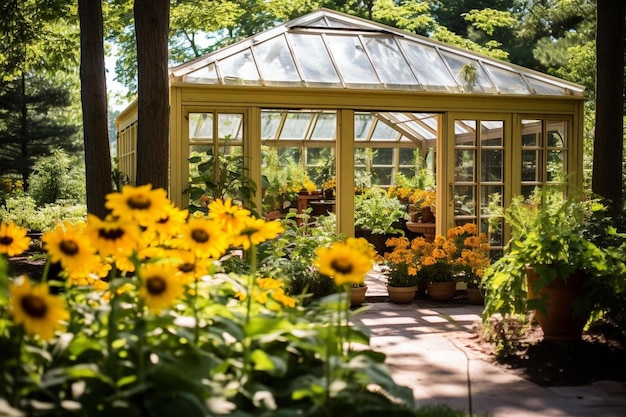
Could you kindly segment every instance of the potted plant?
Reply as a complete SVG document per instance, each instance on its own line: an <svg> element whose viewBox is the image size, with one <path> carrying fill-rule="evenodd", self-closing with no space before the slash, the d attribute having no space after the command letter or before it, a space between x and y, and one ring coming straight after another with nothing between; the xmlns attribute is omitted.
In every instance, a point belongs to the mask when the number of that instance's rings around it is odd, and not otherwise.
<svg viewBox="0 0 626 417"><path fill-rule="evenodd" d="M448 230L448 236L454 240L457 248L457 257L456 262L458 266L457 279L466 284L466 293L470 303L480 305L484 304L484 289L481 284L484 271L490 264L489 253L489 246L486 235L483 233L478 234L476 225L472 223L467 224Z"/></svg>
<svg viewBox="0 0 626 417"><path fill-rule="evenodd" d="M402 219L406 220L407 214L403 206L398 199L388 196L385 190L378 188L374 188L363 194L355 196L355 227L358 227L369 230L371 234L370 241L374 246L379 254L383 255L386 250L385 241L390 237L399 236L404 235L404 230L398 227L398 222Z"/></svg>
<svg viewBox="0 0 626 417"><path fill-rule="evenodd" d="M602 207L589 200L563 197L563 193L554 189L537 190L527 202L520 196L514 198L510 206L502 213L511 228L511 239L507 245L504 255L485 271L484 281L487 292L483 319L487 320L495 313L506 315L520 315L535 309L535 317L544 331L544 339L579 339L594 306L594 295L602 285L602 279L607 270L606 253L585 237L591 214Z"/></svg>

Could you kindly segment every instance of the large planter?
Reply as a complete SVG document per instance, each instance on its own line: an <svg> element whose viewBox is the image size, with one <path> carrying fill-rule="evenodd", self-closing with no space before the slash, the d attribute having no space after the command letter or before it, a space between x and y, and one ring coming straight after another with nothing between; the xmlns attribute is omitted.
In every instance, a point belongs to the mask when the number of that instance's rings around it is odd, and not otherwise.
<svg viewBox="0 0 626 417"><path fill-rule="evenodd" d="M468 287L466 290L467 295L469 303L471 304L478 305L484 305L484 296L481 289L480 288L472 287Z"/></svg>
<svg viewBox="0 0 626 417"><path fill-rule="evenodd" d="M384 234L380 234L370 233L368 240L374 247L379 255L384 256L385 252L390 252L386 244L387 239L394 237L399 237L399 234L390 234L386 233Z"/></svg>
<svg viewBox="0 0 626 417"><path fill-rule="evenodd" d="M566 279L558 277L551 283L536 290L536 282L541 278L533 269L527 268L526 273L529 300L539 300L545 297L546 303L545 315L541 310L535 310L535 317L543 331L545 340L576 340L581 338L583 328L588 318L586 315L575 315L573 307L577 298L581 292L584 275L580 270Z"/></svg>
<svg viewBox="0 0 626 417"><path fill-rule="evenodd" d="M391 303L392 302L398 304L406 304L410 303L414 300L417 290L417 286L405 287L400 287L388 286L387 288Z"/></svg>
<svg viewBox="0 0 626 417"><path fill-rule="evenodd" d="M435 221L435 216L430 207L422 207L421 210L421 215L422 215L421 219L422 223L434 223Z"/></svg>
<svg viewBox="0 0 626 417"><path fill-rule="evenodd" d="M367 289L367 286L362 286L360 287L351 287L350 290L350 296L351 306L358 306L362 305L365 301L365 297Z"/></svg>
<svg viewBox="0 0 626 417"><path fill-rule="evenodd" d="M456 281L449 281L445 282L429 282L427 285L427 289L428 295L431 300L438 301L447 301L451 300L455 297L456 293Z"/></svg>

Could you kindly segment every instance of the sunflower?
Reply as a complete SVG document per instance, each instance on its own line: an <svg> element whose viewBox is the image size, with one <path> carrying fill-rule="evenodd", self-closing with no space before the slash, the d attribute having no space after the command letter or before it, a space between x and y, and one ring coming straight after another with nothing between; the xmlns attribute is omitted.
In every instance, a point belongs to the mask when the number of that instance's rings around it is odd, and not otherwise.
<svg viewBox="0 0 626 417"><path fill-rule="evenodd" d="M109 216L104 221L92 214L88 214L86 230L86 235L89 236L91 243L101 256L114 256L127 257L132 255L133 251L137 249L137 243L140 231L136 224L131 222L115 219Z"/></svg>
<svg viewBox="0 0 626 417"><path fill-rule="evenodd" d="M265 221L264 219L248 217L244 224L244 227L240 230L239 235L234 237L233 246L242 246L244 250L249 249L251 245L257 245L267 240L275 238L285 230L279 221Z"/></svg>
<svg viewBox="0 0 626 417"><path fill-rule="evenodd" d="M153 263L143 266L140 270L139 275L141 282L140 294L148 308L152 311L158 314L162 309L167 308L174 304L182 295L184 290L184 283L175 265L171 263Z"/></svg>
<svg viewBox="0 0 626 417"><path fill-rule="evenodd" d="M182 230L181 239L178 245L195 253L198 258L212 258L216 259L222 256L228 248L229 244L228 238L217 226L214 221L198 217L191 218Z"/></svg>
<svg viewBox="0 0 626 417"><path fill-rule="evenodd" d="M46 250L52 262L60 262L63 268L70 274L87 274L97 269L100 263L99 258L95 255L95 251L88 239L84 234L84 225L65 222L59 224L52 230L44 233L42 237Z"/></svg>
<svg viewBox="0 0 626 417"><path fill-rule="evenodd" d="M62 321L69 319L69 314L62 299L56 296L50 295L47 284L39 284L32 287L30 282L26 277L22 276L17 279L10 287L10 292L11 296L10 307L14 323L19 325L23 325L26 333L32 335L37 335L44 340L49 340L54 336L55 330L63 328Z"/></svg>
<svg viewBox="0 0 626 417"><path fill-rule="evenodd" d="M244 227L246 221L250 215L250 211L239 206L232 205L232 201L229 197L226 201L220 200L216 200L208 205L208 218L214 220L218 227L229 234L238 234L240 230Z"/></svg>
<svg viewBox="0 0 626 417"><path fill-rule="evenodd" d="M184 226L189 213L188 210L183 210L178 208L172 204L168 204L158 220L148 226L147 230L142 233L142 235L146 241L158 242L160 244L166 244L178 235Z"/></svg>
<svg viewBox="0 0 626 417"><path fill-rule="evenodd" d="M168 200L166 191L162 189L152 189L151 184L135 187L128 185L124 186L121 193L112 193L107 196L106 207L112 210L113 216L118 217L122 219L135 221L142 226L149 226L159 221L167 208L172 203Z"/></svg>
<svg viewBox="0 0 626 417"><path fill-rule="evenodd" d="M26 236L27 230L23 228L16 226L12 223L0 223L0 254L5 253L8 257L19 255L28 249L31 239Z"/></svg>
<svg viewBox="0 0 626 417"><path fill-rule="evenodd" d="M365 274L372 268L372 260L361 252L343 242L335 242L329 247L317 248L316 253L317 259L313 262L321 274L332 277L337 285L342 285L347 283L354 284L359 284L363 283Z"/></svg>

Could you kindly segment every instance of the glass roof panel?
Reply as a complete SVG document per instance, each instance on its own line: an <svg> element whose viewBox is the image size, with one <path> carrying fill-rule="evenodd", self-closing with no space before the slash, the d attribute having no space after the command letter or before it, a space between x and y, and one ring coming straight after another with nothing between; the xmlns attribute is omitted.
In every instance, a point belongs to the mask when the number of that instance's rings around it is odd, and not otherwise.
<svg viewBox="0 0 626 417"><path fill-rule="evenodd" d="M364 39L365 46L378 72L382 77L384 83L402 85L415 85L417 82L407 62L402 55L397 44L392 37L378 37L366 36Z"/></svg>
<svg viewBox="0 0 626 417"><path fill-rule="evenodd" d="M359 38L355 36L336 36L330 35L326 37L329 48L345 82L351 84L379 84L380 82L362 46Z"/></svg>
<svg viewBox="0 0 626 417"><path fill-rule="evenodd" d="M279 139L288 140L303 140L306 138L312 115L311 113L289 113L286 117L282 130L280 133Z"/></svg>
<svg viewBox="0 0 626 417"><path fill-rule="evenodd" d="M305 81L312 82L339 83L340 79L336 72L322 40L320 35L306 34L289 34L288 36L294 50L296 61L302 72Z"/></svg>
<svg viewBox="0 0 626 417"><path fill-rule="evenodd" d="M469 65L475 68L476 72L475 82L473 86L473 91L482 92L495 92L494 86L482 68L476 60L456 54L445 51L441 51L444 58L448 64L458 84L466 88L472 88L472 86L466 87L467 83L462 75L464 66Z"/></svg>
<svg viewBox="0 0 626 417"><path fill-rule="evenodd" d="M253 59L251 51L248 49L243 50L243 51L219 61L218 65L221 76L225 83L230 84L240 84L238 83L249 84L251 80L255 85L260 81L260 77Z"/></svg>
<svg viewBox="0 0 626 417"><path fill-rule="evenodd" d="M336 125L336 114L332 113L323 113L318 115L311 137L312 140L331 140L335 139Z"/></svg>
<svg viewBox="0 0 626 417"><path fill-rule="evenodd" d="M395 141L398 139L399 133L391 127L384 123L385 122L377 121L373 134L372 132L371 140L390 141Z"/></svg>
<svg viewBox="0 0 626 417"><path fill-rule="evenodd" d="M255 53L259 61L259 66L264 80L277 81L300 81L300 77L297 72L294 61L289 50L285 39L282 35L262 43L255 46Z"/></svg>
<svg viewBox="0 0 626 417"><path fill-rule="evenodd" d="M444 63L434 47L430 47L413 42L404 39L400 39L400 43L416 73L420 82L426 90L435 91L448 90L455 91L459 91L459 87L444 64Z"/></svg>
<svg viewBox="0 0 626 417"><path fill-rule="evenodd" d="M358 113L354 115L355 119L354 123L355 135L355 141L365 141L369 136L373 122L374 122L374 116L370 113Z"/></svg>
<svg viewBox="0 0 626 417"><path fill-rule="evenodd" d="M498 94L584 95L583 86L454 47L374 22L325 9L320 9L177 67L170 69L171 76L187 82L274 86L282 84L327 88L340 87L374 89L386 88L450 92L456 93L471 90L461 75L464 65L472 65L476 70L476 81L471 89L473 93Z"/></svg>
<svg viewBox="0 0 626 417"><path fill-rule="evenodd" d="M190 73L187 76L187 81L192 82L215 83L219 82L218 76L216 71L215 64L212 63L208 65Z"/></svg>
<svg viewBox="0 0 626 417"><path fill-rule="evenodd" d="M520 74L491 65L485 63L485 65L496 85L500 93L515 94L529 94L531 93Z"/></svg>
<svg viewBox="0 0 626 417"><path fill-rule="evenodd" d="M279 127L282 118L282 114L278 112L268 111L262 111L261 120L261 139L265 140L270 139L277 139L277 131Z"/></svg>

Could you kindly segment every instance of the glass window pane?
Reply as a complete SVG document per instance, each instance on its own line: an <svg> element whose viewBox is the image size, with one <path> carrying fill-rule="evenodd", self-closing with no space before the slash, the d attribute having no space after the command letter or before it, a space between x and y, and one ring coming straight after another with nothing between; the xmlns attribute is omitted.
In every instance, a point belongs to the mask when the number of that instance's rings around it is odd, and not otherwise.
<svg viewBox="0 0 626 417"><path fill-rule="evenodd" d="M331 155L330 148L313 148L309 147L305 149L307 158L306 163L308 165L318 165L320 166L328 164L329 155Z"/></svg>
<svg viewBox="0 0 626 417"><path fill-rule="evenodd" d="M260 78L250 50L248 49L226 58L218 62L218 66L225 83L234 84L246 81L258 81Z"/></svg>
<svg viewBox="0 0 626 417"><path fill-rule="evenodd" d="M455 146L476 146L476 120L455 120Z"/></svg>
<svg viewBox="0 0 626 417"><path fill-rule="evenodd" d="M434 91L441 90L458 90L458 86L452 77L435 48L406 40L401 40L400 43L408 58L421 84L428 90Z"/></svg>
<svg viewBox="0 0 626 417"><path fill-rule="evenodd" d="M338 36L331 35L326 38L330 50L345 82L356 84L378 84L380 82L370 62L365 53L358 37Z"/></svg>
<svg viewBox="0 0 626 417"><path fill-rule="evenodd" d="M283 36L279 36L255 46L256 55L259 60L259 66L263 75L263 79L273 81L300 81L291 53Z"/></svg>
<svg viewBox="0 0 626 417"><path fill-rule="evenodd" d="M530 86L536 94L545 95L566 95L565 89L534 78L526 76L526 80L527 80Z"/></svg>
<svg viewBox="0 0 626 417"><path fill-rule="evenodd" d="M367 140L370 133L371 127L374 121L374 116L369 113L365 114L359 113L355 115L354 127L355 131L355 140Z"/></svg>
<svg viewBox="0 0 626 417"><path fill-rule="evenodd" d="M399 151L399 165L410 165L415 166L416 156L416 150L411 148L400 148Z"/></svg>
<svg viewBox="0 0 626 417"><path fill-rule="evenodd" d="M384 186L387 185L391 185L392 177L392 173L393 169L384 167L375 167L371 169L372 177L372 182L375 184Z"/></svg>
<svg viewBox="0 0 626 417"><path fill-rule="evenodd" d="M298 140L304 140L306 136L311 117L311 113L289 113L286 117L282 130L279 136L279 139Z"/></svg>
<svg viewBox="0 0 626 417"><path fill-rule="evenodd" d="M476 164L475 157L475 151L473 150L455 149L455 182L475 182L475 168Z"/></svg>
<svg viewBox="0 0 626 417"><path fill-rule="evenodd" d="M502 150L498 149L483 149L481 152L481 181L486 182L499 182L503 181Z"/></svg>
<svg viewBox="0 0 626 417"><path fill-rule="evenodd" d="M499 185L488 185L486 186L481 186L481 194L480 211L482 216L489 216L490 212L489 208L492 196L503 196L503 187Z"/></svg>
<svg viewBox="0 0 626 417"><path fill-rule="evenodd" d="M279 148L278 151L279 160L287 164L291 161L299 164L301 159L301 152L302 152L300 148L286 147L288 148Z"/></svg>
<svg viewBox="0 0 626 417"><path fill-rule="evenodd" d="M390 37L365 37L365 44L368 52L376 68L383 79L383 82L389 84L397 84L401 85L406 84L413 85L417 83L406 61L400 52L397 43Z"/></svg>
<svg viewBox="0 0 626 417"><path fill-rule="evenodd" d="M538 120L522 120L522 146L541 146L542 121Z"/></svg>
<svg viewBox="0 0 626 417"><path fill-rule="evenodd" d="M218 82L218 77L214 62L208 65L199 69L188 74L186 80L190 82L215 83Z"/></svg>
<svg viewBox="0 0 626 417"><path fill-rule="evenodd" d="M277 139L277 130L279 126L283 114L279 112L263 111L261 115L261 140L273 139Z"/></svg>
<svg viewBox="0 0 626 417"><path fill-rule="evenodd" d="M547 147L553 147L564 148L566 143L566 121L548 121L547 126L548 131L547 134Z"/></svg>
<svg viewBox="0 0 626 417"><path fill-rule="evenodd" d="M242 141L242 127L243 115L239 114L226 114L220 113L218 116L219 123L218 126L218 138L221 140L225 139L236 140Z"/></svg>
<svg viewBox="0 0 626 417"><path fill-rule="evenodd" d="M393 165L393 148L378 148L374 150L373 160L372 161L374 165Z"/></svg>
<svg viewBox="0 0 626 417"><path fill-rule="evenodd" d="M475 191L473 186L460 186L456 185L455 188L455 205L454 212L455 216L475 216L475 210L476 204L475 195Z"/></svg>
<svg viewBox="0 0 626 417"><path fill-rule="evenodd" d="M481 121L481 146L503 146L503 121Z"/></svg>
<svg viewBox="0 0 626 417"><path fill-rule="evenodd" d="M520 74L487 64L485 64L500 93L515 94L532 94L524 82Z"/></svg>
<svg viewBox="0 0 626 417"><path fill-rule="evenodd" d="M565 153L560 150L552 150L547 152L547 182L565 182L566 165L565 164Z"/></svg>
<svg viewBox="0 0 626 417"><path fill-rule="evenodd" d="M209 113L189 113L189 139L192 140L196 139L211 140L213 139L213 114Z"/></svg>
<svg viewBox="0 0 626 417"><path fill-rule="evenodd" d="M316 34L289 34L289 39L293 47L295 58L302 72L305 81L314 82L339 83L340 80L320 36Z"/></svg>
<svg viewBox="0 0 626 417"><path fill-rule="evenodd" d="M310 139L317 140L332 140L335 138L336 124L336 114L324 113L318 115L313 132Z"/></svg>
<svg viewBox="0 0 626 417"><path fill-rule="evenodd" d="M538 167L538 162L541 161L540 155L540 151L532 150L522 150L522 181L540 181L540 177Z"/></svg>

